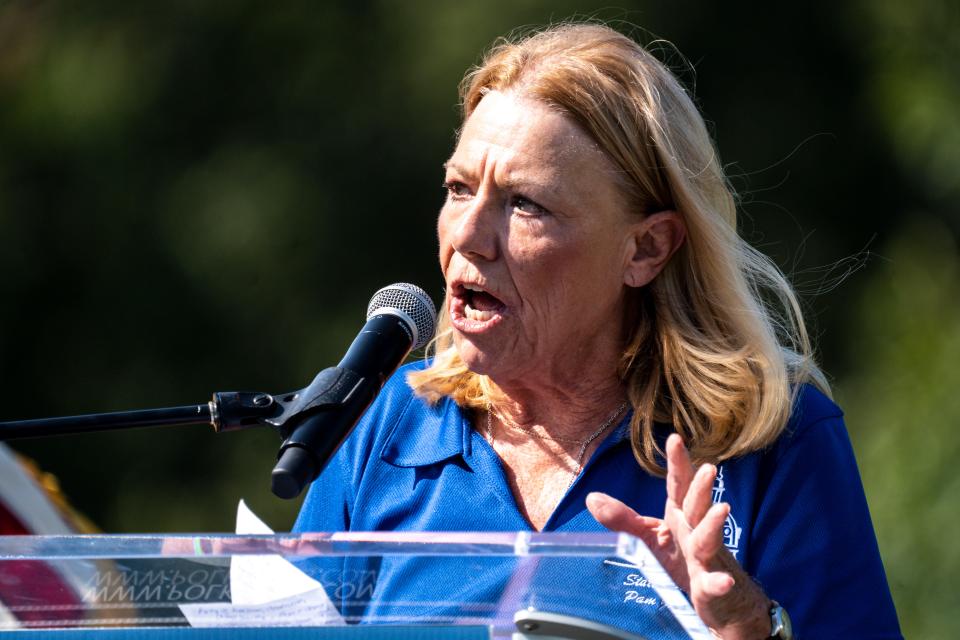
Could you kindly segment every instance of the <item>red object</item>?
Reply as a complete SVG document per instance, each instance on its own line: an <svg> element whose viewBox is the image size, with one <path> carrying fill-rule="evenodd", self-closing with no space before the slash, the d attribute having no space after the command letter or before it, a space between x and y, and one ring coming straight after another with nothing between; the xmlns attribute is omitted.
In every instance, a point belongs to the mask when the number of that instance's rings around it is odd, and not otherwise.
<svg viewBox="0 0 960 640"><path fill-rule="evenodd" d="M25 526L14 514L10 512L4 504L0 501L0 535L25 535L30 533Z"/></svg>
<svg viewBox="0 0 960 640"><path fill-rule="evenodd" d="M16 617L24 627L52 626L63 627L83 617L84 609L82 602L69 583L46 562L33 560L14 560L0 562L0 603ZM27 529L26 525L0 501L0 535L27 535L33 533Z"/></svg>

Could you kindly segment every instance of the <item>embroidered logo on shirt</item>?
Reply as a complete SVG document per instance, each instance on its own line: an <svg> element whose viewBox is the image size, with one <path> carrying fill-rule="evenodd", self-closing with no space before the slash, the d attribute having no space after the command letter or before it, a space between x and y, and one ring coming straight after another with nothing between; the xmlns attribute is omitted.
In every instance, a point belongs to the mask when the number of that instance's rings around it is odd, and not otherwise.
<svg viewBox="0 0 960 640"><path fill-rule="evenodd" d="M728 516L724 524L723 531L723 538L724 544L736 559L739 549L739 543L742 530L737 524L732 512ZM725 486L723 474L724 470L722 465L717 465L717 474L712 492L712 502L715 504L722 501L722 497L725 491Z"/></svg>

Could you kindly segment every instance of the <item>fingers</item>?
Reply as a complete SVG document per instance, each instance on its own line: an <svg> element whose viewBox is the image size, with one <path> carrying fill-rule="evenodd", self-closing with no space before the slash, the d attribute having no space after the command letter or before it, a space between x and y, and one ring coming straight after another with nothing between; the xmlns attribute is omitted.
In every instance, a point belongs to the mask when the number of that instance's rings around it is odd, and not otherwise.
<svg viewBox="0 0 960 640"><path fill-rule="evenodd" d="M678 434L671 434L668 438L666 443L667 463L667 477L666 482L668 499L678 505L682 504L694 476L694 471L687 452L681 438Z"/></svg>
<svg viewBox="0 0 960 640"><path fill-rule="evenodd" d="M668 503L672 503L682 510L682 518L691 530L695 528L703 518L712 503L712 489L716 474L716 467L709 464L701 465L695 472L686 449L679 435L671 434L667 441L667 454L668 472L666 481L668 497Z"/></svg>
<svg viewBox="0 0 960 640"><path fill-rule="evenodd" d="M611 496L597 492L593 492L587 495L586 502L587 508L598 522L612 531L625 532L639 537L649 544L651 537L655 537L658 529L662 523L660 519L640 515L627 505Z"/></svg>
<svg viewBox="0 0 960 640"><path fill-rule="evenodd" d="M717 556L722 546L722 532L725 521L729 513L729 504L721 503L711 506L705 515L686 541L686 551L694 560L707 569L712 569L721 566L717 560Z"/></svg>
<svg viewBox="0 0 960 640"><path fill-rule="evenodd" d="M712 493L717 471L714 465L704 464L695 470L681 437L673 433L666 442L667 472L667 498L664 514L664 526L660 527L659 535L673 538L671 545L661 544L661 548L673 548L679 566L670 571L671 576L686 577L685 583L675 577L677 584L687 591L698 614L715 631L743 619L742 606L760 610L755 604L769 601L742 569L737 561L723 545L723 528L731 510L727 503L712 504Z"/></svg>
<svg viewBox="0 0 960 640"><path fill-rule="evenodd" d="M631 533L638 527L645 529L654 529L661 523L659 519L639 515L632 508L620 501L606 494L598 492L591 492L586 499L586 504L590 512L596 520L611 530Z"/></svg>
<svg viewBox="0 0 960 640"><path fill-rule="evenodd" d="M683 500L682 507L685 518L691 527L697 527L712 505L712 493L713 485L716 474L716 468L710 464L704 464L698 468Z"/></svg>
<svg viewBox="0 0 960 640"><path fill-rule="evenodd" d="M700 574L697 581L701 594L706 597L717 598L727 595L732 590L736 583L733 577L727 573L718 571L716 572L708 572Z"/></svg>

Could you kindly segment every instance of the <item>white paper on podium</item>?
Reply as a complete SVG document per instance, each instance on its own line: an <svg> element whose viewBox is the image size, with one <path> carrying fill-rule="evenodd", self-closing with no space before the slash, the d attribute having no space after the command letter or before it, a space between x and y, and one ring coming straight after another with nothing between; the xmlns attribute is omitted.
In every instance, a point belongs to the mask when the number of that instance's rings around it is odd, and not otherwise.
<svg viewBox="0 0 960 640"><path fill-rule="evenodd" d="M331 601L322 585L279 555L239 555L231 558L230 581L232 604L218 603L180 605L180 609L192 627L218 627L313 626L344 625L345 621ZM236 533L249 535L272 534L272 530L249 509L243 500L238 503Z"/></svg>

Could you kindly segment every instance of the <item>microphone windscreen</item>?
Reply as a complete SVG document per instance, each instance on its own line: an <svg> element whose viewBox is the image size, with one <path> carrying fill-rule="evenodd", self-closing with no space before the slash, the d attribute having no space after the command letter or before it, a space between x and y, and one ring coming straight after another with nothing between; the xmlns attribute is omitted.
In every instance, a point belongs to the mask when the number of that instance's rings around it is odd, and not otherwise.
<svg viewBox="0 0 960 640"><path fill-rule="evenodd" d="M409 328L413 337L412 351L418 349L426 345L433 337L436 328L437 314L435 306L428 294L418 286L407 283L395 283L379 290L372 296L367 309L367 320L377 314L389 314L401 318Z"/></svg>

